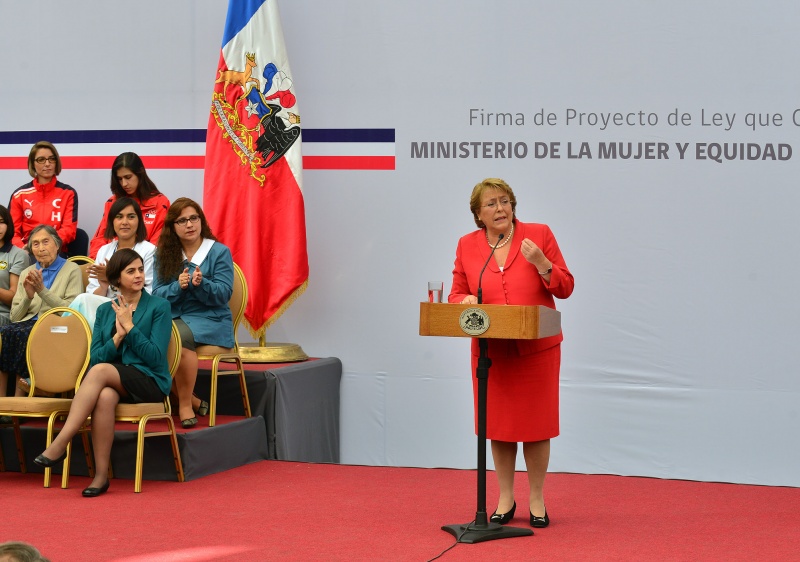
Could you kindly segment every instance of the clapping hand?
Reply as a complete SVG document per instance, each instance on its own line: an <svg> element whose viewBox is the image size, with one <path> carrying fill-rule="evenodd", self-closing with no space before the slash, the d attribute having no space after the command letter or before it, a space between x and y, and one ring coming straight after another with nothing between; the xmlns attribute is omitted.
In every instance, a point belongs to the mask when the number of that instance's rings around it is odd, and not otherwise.
<svg viewBox="0 0 800 562"><path fill-rule="evenodd" d="M88 268L89 276L97 279L101 283L108 283L106 275L106 264L104 263L101 264L95 263Z"/></svg>
<svg viewBox="0 0 800 562"><path fill-rule="evenodd" d="M126 300L122 294L118 294L115 300L110 301L116 314L116 329L118 334L123 335L127 334L133 326L132 316L133 312L130 305Z"/></svg>
<svg viewBox="0 0 800 562"><path fill-rule="evenodd" d="M179 276L178 280L180 288L183 289L187 289L190 281L189 271L188 273L188 267L183 270L183 271Z"/></svg>
<svg viewBox="0 0 800 562"><path fill-rule="evenodd" d="M33 268L28 274L23 282L23 286L26 292L27 297L31 299L44 288L44 285L41 271Z"/></svg>
<svg viewBox="0 0 800 562"><path fill-rule="evenodd" d="M191 281L194 287L195 286L196 287L200 285L202 281L202 274L199 267L196 267L192 275Z"/></svg>

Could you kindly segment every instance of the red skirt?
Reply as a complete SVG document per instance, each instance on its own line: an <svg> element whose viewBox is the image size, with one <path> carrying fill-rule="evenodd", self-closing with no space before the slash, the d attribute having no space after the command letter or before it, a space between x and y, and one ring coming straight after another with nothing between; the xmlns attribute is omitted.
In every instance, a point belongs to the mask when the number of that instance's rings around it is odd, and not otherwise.
<svg viewBox="0 0 800 562"><path fill-rule="evenodd" d="M519 356L512 352L513 344L510 340L490 340L489 357L493 361L489 370L487 400L487 439L511 442L531 442L549 439L559 435L559 378L561 353L560 344L532 354ZM473 354L472 361L475 419L475 430L477 435L477 380L475 373L478 357ZM512 344L501 351L502 342ZM493 353L493 347L500 353Z"/></svg>

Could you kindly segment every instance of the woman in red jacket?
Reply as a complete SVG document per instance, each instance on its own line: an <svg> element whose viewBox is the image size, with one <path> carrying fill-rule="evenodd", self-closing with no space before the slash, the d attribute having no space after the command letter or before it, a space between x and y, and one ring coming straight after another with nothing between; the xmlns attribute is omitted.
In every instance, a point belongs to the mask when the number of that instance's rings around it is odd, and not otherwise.
<svg viewBox="0 0 800 562"><path fill-rule="evenodd" d="M522 442L530 491L529 497L530 523L532 527L546 527L550 520L544 505L543 488L550 457L550 439L559 435L559 382L561 333L555 336L534 340L488 339L488 355L492 362L488 379L486 435L490 440L500 494L497 508L491 517L492 522L504 524L512 520L516 507L513 488L518 442ZM554 297L563 299L571 296L575 281L567 267L554 236L547 225L521 222L515 217L516 199L509 185L501 179L489 178L476 185L470 199L470 210L479 229L459 239L453 275L453 286L447 301L452 303L477 304L478 276L488 259L481 285L484 304L541 305L555 308ZM474 375L479 353L477 339L472 340L472 368L477 414L477 380ZM491 261L488 256L496 245Z"/></svg>
<svg viewBox="0 0 800 562"><path fill-rule="evenodd" d="M70 186L57 180L57 175L61 173L62 167L60 157L54 145L46 141L39 141L31 148L28 159L28 171L33 180L15 190L10 197L9 210L15 229L12 242L15 246L24 248L33 229L41 224L54 228L63 244L61 251L66 253L68 244L75 240L78 220L78 199L76 191Z"/></svg>
<svg viewBox="0 0 800 562"><path fill-rule="evenodd" d="M148 176L141 158L133 152L126 152L119 155L113 163L111 173L111 186L112 196L106 201L103 216L97 229L90 243L89 256L94 260L99 249L112 240L104 238L109 210L117 198L129 197L137 201L141 208L147 233L146 239L156 246L162 229L167 210L170 205L169 199L159 191L155 184Z"/></svg>

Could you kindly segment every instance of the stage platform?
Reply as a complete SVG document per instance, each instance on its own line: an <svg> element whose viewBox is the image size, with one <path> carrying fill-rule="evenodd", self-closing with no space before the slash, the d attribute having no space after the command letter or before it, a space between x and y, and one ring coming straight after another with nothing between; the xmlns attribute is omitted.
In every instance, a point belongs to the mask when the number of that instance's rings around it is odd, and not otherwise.
<svg viewBox="0 0 800 562"><path fill-rule="evenodd" d="M320 358L292 364L246 364L246 379L253 418L245 418L237 379L233 376L219 377L217 423L213 428L208 427L208 417L201 417L197 426L190 430L180 429L178 417L174 417L186 480L191 480L261 460L269 459L329 463L339 463L339 389L342 367L338 358ZM145 440L144 478L148 480L177 480L168 437L154 437ZM115 477L133 479L135 465L136 425L119 423L117 427L112 452L112 465ZM27 470L35 473L44 471L32 461L44 448L46 435L44 422L29 422L21 426ZM7 471L20 471L12 427L0 428L0 441ZM70 474L88 476L81 438L74 438ZM208 397L210 382L210 364L201 363L196 388L198 396Z"/></svg>

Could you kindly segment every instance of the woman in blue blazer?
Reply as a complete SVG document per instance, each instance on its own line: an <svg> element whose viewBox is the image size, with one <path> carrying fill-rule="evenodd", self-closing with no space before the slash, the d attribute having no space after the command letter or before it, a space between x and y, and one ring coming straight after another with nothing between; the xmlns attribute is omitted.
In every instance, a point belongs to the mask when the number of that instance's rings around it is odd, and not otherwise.
<svg viewBox="0 0 800 562"><path fill-rule="evenodd" d="M172 325L170 304L164 299L149 295L144 289L145 281L144 265L141 256L132 249L119 249L106 263L106 275L110 283L119 289L118 297L98 307L91 345L91 365L74 397L69 414L62 430L49 446L34 462L44 467L51 467L63 461L66 455L66 447L88 417L92 416L92 436L95 460L95 476L89 487L82 491L84 497L95 497L106 492L110 486L107 478L112 443L114 438L115 408L120 401L133 403L162 401L169 392L171 384L167 355Z"/></svg>
<svg viewBox="0 0 800 562"><path fill-rule="evenodd" d="M234 271L230 249L215 239L200 206L190 198L178 198L169 208L156 252L153 294L168 300L172 308L172 316L180 333L183 348L180 363L175 374L174 386L179 405L179 413L182 427L191 428L197 424L196 414L205 415L208 411L208 404L193 395L198 366L196 345L212 345L227 348L234 347L233 321L228 303L232 295Z"/></svg>

